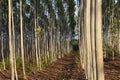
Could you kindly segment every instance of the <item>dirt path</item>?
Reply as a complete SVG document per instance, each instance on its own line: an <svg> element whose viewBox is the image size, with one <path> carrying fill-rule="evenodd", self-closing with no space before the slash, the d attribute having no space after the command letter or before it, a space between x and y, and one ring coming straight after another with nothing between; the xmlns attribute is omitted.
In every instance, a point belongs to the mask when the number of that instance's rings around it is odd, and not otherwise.
<svg viewBox="0 0 120 80"><path fill-rule="evenodd" d="M85 80L85 78L84 71L81 69L78 71L77 65L75 61L75 55L73 54L69 56L67 56L54 62L42 71L40 72L34 73L30 75L29 75L28 79L31 80Z"/></svg>

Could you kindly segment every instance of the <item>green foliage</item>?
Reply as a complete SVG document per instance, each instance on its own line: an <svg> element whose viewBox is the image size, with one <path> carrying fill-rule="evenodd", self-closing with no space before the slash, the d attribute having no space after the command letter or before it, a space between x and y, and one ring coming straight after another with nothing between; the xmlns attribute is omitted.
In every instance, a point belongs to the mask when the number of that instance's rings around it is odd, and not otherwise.
<svg viewBox="0 0 120 80"><path fill-rule="evenodd" d="M16 60L16 66L18 67L22 66L22 62L21 57L18 57ZM5 61L5 65L6 69L9 69L10 67L10 63L9 59L6 58ZM4 66L3 68L3 64L1 60L0 63L0 69L3 70Z"/></svg>
<svg viewBox="0 0 120 80"><path fill-rule="evenodd" d="M118 21L116 17L114 17L113 20L113 26L117 26L118 25Z"/></svg>
<svg viewBox="0 0 120 80"><path fill-rule="evenodd" d="M42 27L38 26L35 30L35 33L36 31L38 35L39 34L45 31L44 30Z"/></svg>
<svg viewBox="0 0 120 80"><path fill-rule="evenodd" d="M10 63L9 58L8 60L6 57L5 62L6 69L9 69L10 67Z"/></svg>
<svg viewBox="0 0 120 80"><path fill-rule="evenodd" d="M3 70L4 69L2 61L0 61L0 70Z"/></svg>
<svg viewBox="0 0 120 80"><path fill-rule="evenodd" d="M17 68L18 67L22 66L22 60L20 56L18 58L17 56L16 63Z"/></svg>
<svg viewBox="0 0 120 80"><path fill-rule="evenodd" d="M72 43L74 45L78 45L78 40L73 40Z"/></svg>

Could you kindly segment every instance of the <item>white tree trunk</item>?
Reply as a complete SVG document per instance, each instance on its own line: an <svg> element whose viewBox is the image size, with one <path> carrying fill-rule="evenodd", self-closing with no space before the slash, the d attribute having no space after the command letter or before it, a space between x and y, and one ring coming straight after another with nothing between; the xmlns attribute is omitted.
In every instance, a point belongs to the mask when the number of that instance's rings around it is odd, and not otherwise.
<svg viewBox="0 0 120 80"><path fill-rule="evenodd" d="M91 80L91 71L90 73L91 63L90 65L91 61L91 55L90 57L91 53L91 47L90 34L90 0L86 0L86 4L85 13L85 23L86 25L85 26L86 30L85 28L86 32L85 30L86 34L86 46L87 56L86 61L87 59L87 79L90 80Z"/></svg>
<svg viewBox="0 0 120 80"><path fill-rule="evenodd" d="M96 36L96 41L95 39L96 45L96 51L95 49L96 53L96 56L97 60L96 58L97 64L96 62L97 69L96 67L97 71L97 75L95 76L97 76L96 80L104 80L104 68L103 64L104 66L103 61L103 55L102 42L102 12L101 14L102 10L101 12L102 8L101 10L102 6L102 0L96 0L96 7L95 5L96 9L96 26L95 24L96 28L95 29L96 33L95 38Z"/></svg>
<svg viewBox="0 0 120 80"><path fill-rule="evenodd" d="M93 80L96 80L96 61L95 48L95 16L94 18L95 14L95 0L91 0L92 4L91 2L91 53L92 57L91 55L92 61L91 66L92 64L91 68L92 66L92 70L90 71L92 71L91 75L92 74L91 76L93 77Z"/></svg>
<svg viewBox="0 0 120 80"><path fill-rule="evenodd" d="M14 23L13 10L12 8L12 28L13 34L12 32L13 38L13 54L14 52L13 56L14 64L15 72L16 80L18 80L17 70L16 63L16 59L15 46L15 36Z"/></svg>
<svg viewBox="0 0 120 80"><path fill-rule="evenodd" d="M20 0L20 31L21 35L20 33L21 37L21 50L22 62L23 73L24 79L26 79L25 66L24 54L24 50L23 39L23 21L22 8L22 0Z"/></svg>
<svg viewBox="0 0 120 80"><path fill-rule="evenodd" d="M38 54L38 48L37 47L38 45L37 36L38 38L37 34L36 29L37 31L37 6L36 8L37 4L36 6L36 0L34 0L35 10L34 11L34 15L35 27L35 50L36 58L37 68L39 69Z"/></svg>
<svg viewBox="0 0 120 80"><path fill-rule="evenodd" d="M12 8L11 10L11 0L8 0L8 4L9 12L8 10L9 14L8 12L9 16L8 22L9 34L9 45L10 57L11 71L11 80L14 80L14 65L13 56L14 58L13 53L14 55L13 50L12 37L12 31L11 26L12 28L11 24L12 26L11 22L12 18L11 17L12 13L11 12Z"/></svg>

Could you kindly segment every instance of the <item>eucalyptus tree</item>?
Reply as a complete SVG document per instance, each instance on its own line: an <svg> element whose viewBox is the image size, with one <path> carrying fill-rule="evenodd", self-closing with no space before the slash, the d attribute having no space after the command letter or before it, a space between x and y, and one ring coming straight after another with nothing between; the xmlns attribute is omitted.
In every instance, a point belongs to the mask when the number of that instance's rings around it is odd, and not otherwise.
<svg viewBox="0 0 120 80"><path fill-rule="evenodd" d="M14 65L14 69L16 80L18 80L17 70L16 63L16 53L15 48L16 50L15 46L16 48L15 43L15 31L14 18L13 8L10 10L13 10L11 12L12 16L11 14L12 18L11 17L12 21L12 38L13 50L13 55ZM13 7L13 2L11 2L12 6Z"/></svg>
<svg viewBox="0 0 120 80"><path fill-rule="evenodd" d="M83 68L85 69L86 79L91 80L104 80L104 75L103 64L103 60L102 43L102 22L101 5L101 1L95 0L96 1L92 0L91 1L91 2L88 0L84 0L86 1L81 2L83 1L80 2L79 14L78 18L79 17L78 21L79 25L78 23L79 35L79 40L80 58L82 65Z"/></svg>
<svg viewBox="0 0 120 80"><path fill-rule="evenodd" d="M90 26L91 28L90 32L91 36L91 56L92 60L91 58L92 70L91 68L92 72L92 75L91 75L93 78L93 80L96 80L96 60L95 47L95 30L94 32L95 26L95 15L94 17L95 13L95 0L91 0L91 12L90 19L91 17L90 21L91 20Z"/></svg>
<svg viewBox="0 0 120 80"><path fill-rule="evenodd" d="M21 51L22 63L23 73L24 79L26 79L25 66L24 54L24 50L23 39L23 19L22 6L22 0L20 0L20 31L21 43Z"/></svg>
<svg viewBox="0 0 120 80"><path fill-rule="evenodd" d="M95 18L96 21L95 26L96 26L95 29L95 35L96 33L95 37L95 41L96 49L95 48L96 54L96 62L97 66L96 64L97 68L96 66L97 74L96 76L98 77L95 79L100 80L104 80L104 69L103 56L102 43L102 0L96 0L95 2L96 6L94 7L96 7L95 12L96 10L95 15L96 15Z"/></svg>
<svg viewBox="0 0 120 80"><path fill-rule="evenodd" d="M8 10L9 14L8 12L9 16L9 21L8 19L9 25L8 24L9 32L9 45L10 57L11 71L11 80L14 80L14 61L13 56L14 58L13 54L14 56L13 50L12 37L12 28L11 23L12 17L11 19L12 12L11 14L12 9L11 0L8 0L8 6L9 10L8 8L9 12Z"/></svg>
<svg viewBox="0 0 120 80"><path fill-rule="evenodd" d="M78 27L79 31L78 29L79 33L79 48L80 46L79 50L80 48L79 54L80 52L80 60L82 64L83 69L85 69L86 79L91 80L92 80L93 77L90 75L94 75L93 74L91 70L91 65L92 67L91 60L91 36L90 29L91 31L90 18L91 18L90 15L90 1L86 0L87 1L81 1L80 3L79 14L79 18L78 22L79 20L78 24L79 22Z"/></svg>
<svg viewBox="0 0 120 80"><path fill-rule="evenodd" d="M84 24L84 17L85 19L84 14L84 9L85 5L84 7L84 1L81 0L80 2L80 6L78 14L78 30L79 44L79 54L82 67L83 68L85 69L85 59L84 61L85 57L85 53L86 54L85 50L84 46L85 48L85 36L84 31L85 33ZM84 53L84 54L83 55L83 53Z"/></svg>
<svg viewBox="0 0 120 80"><path fill-rule="evenodd" d="M91 43L90 30L90 3L91 5L90 0L86 0L86 4L85 13L85 27L86 31L85 29L86 37L86 41L85 39L86 43L86 49L87 57L86 55L87 61L86 59L87 63L87 74L86 74L88 79L90 80L91 78L90 72L90 68L91 56L90 57L91 53Z"/></svg>
<svg viewBox="0 0 120 80"><path fill-rule="evenodd" d="M35 50L36 56L37 68L39 68L38 57L38 51L37 48L38 50L37 43L38 45L37 40L37 32L35 30ZM38 2L37 1L39 0L35 1L37 0L34 0L34 4L35 8L34 13L35 25L35 29L37 29L37 4Z"/></svg>

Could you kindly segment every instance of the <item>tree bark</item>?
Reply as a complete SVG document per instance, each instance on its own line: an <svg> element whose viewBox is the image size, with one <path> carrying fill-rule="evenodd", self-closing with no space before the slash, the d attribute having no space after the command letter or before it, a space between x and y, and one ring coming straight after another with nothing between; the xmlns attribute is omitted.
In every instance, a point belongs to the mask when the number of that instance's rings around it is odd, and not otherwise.
<svg viewBox="0 0 120 80"><path fill-rule="evenodd" d="M87 65L87 79L90 80L91 80L91 74L90 70L91 66L90 67L91 60L91 56L90 58L91 52L91 47L90 34L90 0L86 0L86 4L85 13L85 26L86 30L85 28L86 32L85 30L86 34L86 44L87 58L86 57Z"/></svg>
<svg viewBox="0 0 120 80"><path fill-rule="evenodd" d="M95 48L96 56L96 62L97 60L96 65L97 72L96 76L97 76L96 80L104 80L104 69L103 64L104 66L103 61L103 56L102 43L102 8L101 10L102 6L102 0L95 0L95 5L96 9L94 10L96 11L95 14L96 20L95 27L96 25L95 30L96 31L95 34L96 34L95 37L95 42L96 50Z"/></svg>
<svg viewBox="0 0 120 80"><path fill-rule="evenodd" d="M93 77L93 80L96 80L96 63L95 50L95 16L94 18L95 14L95 0L91 0L92 4L91 2L91 26L90 24L91 28L91 56L92 60L91 63L92 67L91 65L92 69L91 71L92 71L91 75L92 74L91 76Z"/></svg>

